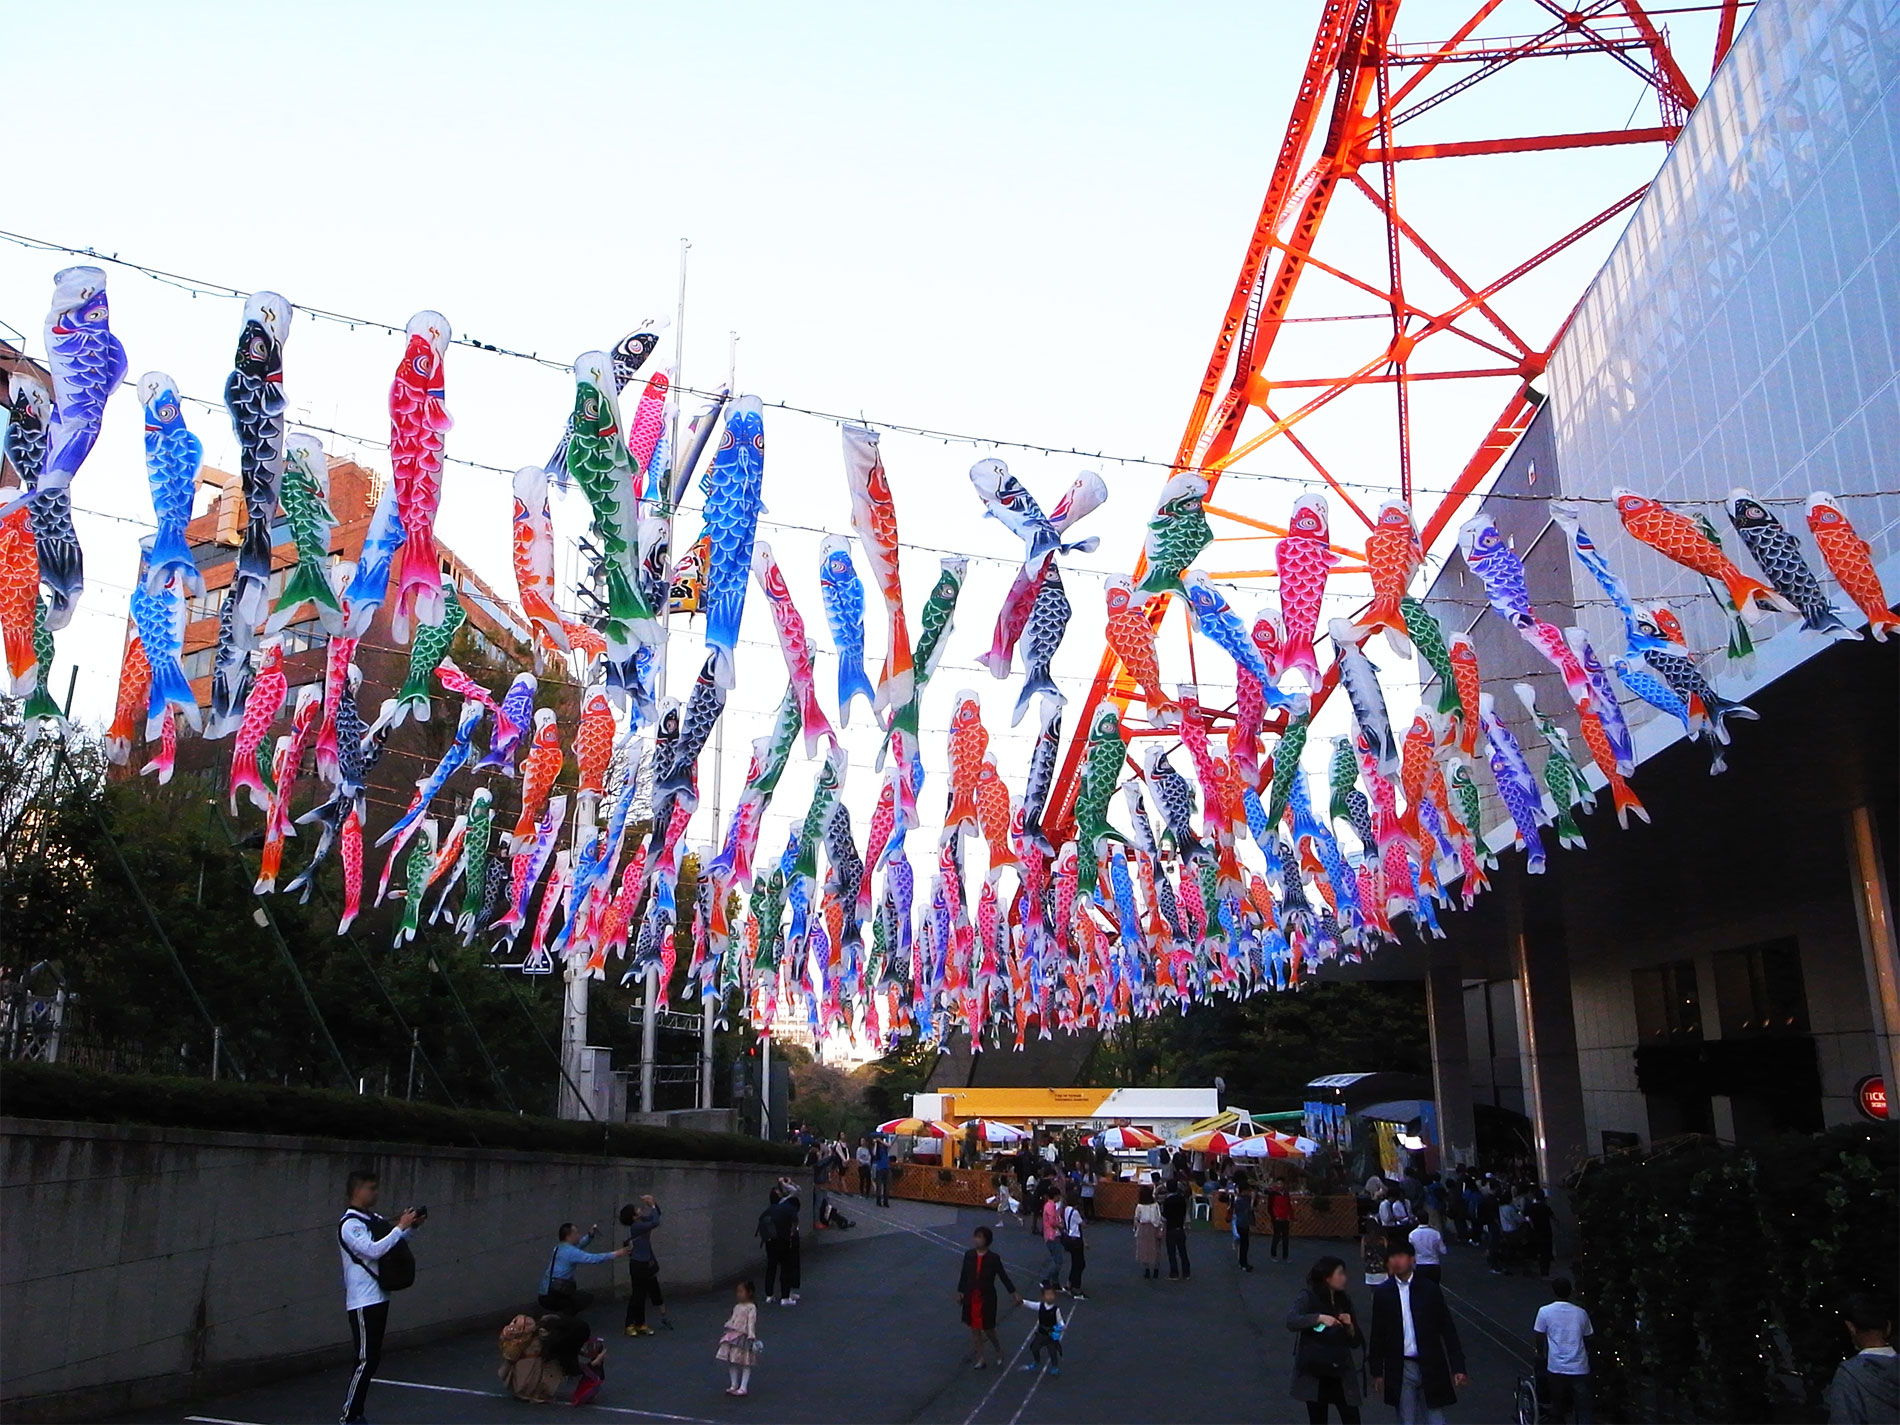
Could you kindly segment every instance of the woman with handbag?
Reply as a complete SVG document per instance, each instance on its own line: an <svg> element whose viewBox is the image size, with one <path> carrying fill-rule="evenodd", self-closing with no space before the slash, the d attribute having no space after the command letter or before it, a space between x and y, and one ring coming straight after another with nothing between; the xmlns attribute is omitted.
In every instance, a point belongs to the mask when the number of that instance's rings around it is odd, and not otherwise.
<svg viewBox="0 0 1900 1425"><path fill-rule="evenodd" d="M1330 1255L1319 1258L1308 1273L1306 1285L1286 1318L1286 1327L1295 1337L1294 1373L1289 1396L1306 1404L1309 1422L1326 1422L1328 1405L1336 1407L1341 1425L1359 1425L1361 1389L1354 1349L1363 1342L1346 1288L1348 1278L1344 1260Z"/></svg>

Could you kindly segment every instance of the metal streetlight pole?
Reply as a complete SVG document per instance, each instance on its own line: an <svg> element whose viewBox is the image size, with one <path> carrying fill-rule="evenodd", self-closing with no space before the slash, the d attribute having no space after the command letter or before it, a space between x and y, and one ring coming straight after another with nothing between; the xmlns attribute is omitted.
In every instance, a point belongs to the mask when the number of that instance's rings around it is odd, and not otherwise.
<svg viewBox="0 0 1900 1425"><path fill-rule="evenodd" d="M699 1108L706 1110L714 1108L714 1031L715 1021L714 998L704 994L702 986L702 1012L699 1095ZM722 809L724 719L722 715L714 724L711 805L711 845L716 851L720 844ZM736 332L729 332L727 392L736 391L736 349L739 337Z"/></svg>
<svg viewBox="0 0 1900 1425"><path fill-rule="evenodd" d="M660 986L657 963L648 965L643 978L644 999L641 1034L640 1091L641 1112L653 1112ZM674 382L679 380L682 365L688 253L691 241L683 237L680 241L680 259L675 327ZM657 660L657 697L665 697L669 664L670 620L670 597L664 597L658 612L662 633ZM666 524L669 552L674 520L670 490L663 485L658 493ZM677 398L668 437L669 462L679 460L679 428ZM670 470L661 474L670 482Z"/></svg>

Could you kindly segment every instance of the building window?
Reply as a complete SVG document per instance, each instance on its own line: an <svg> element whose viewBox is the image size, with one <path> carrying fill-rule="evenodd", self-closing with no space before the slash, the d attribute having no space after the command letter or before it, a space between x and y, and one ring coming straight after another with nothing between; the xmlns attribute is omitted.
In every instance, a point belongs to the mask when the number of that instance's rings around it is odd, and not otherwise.
<svg viewBox="0 0 1900 1425"><path fill-rule="evenodd" d="M181 661L186 678L193 680L210 676L214 666L216 650L214 646L208 647L184 654Z"/></svg>
<svg viewBox="0 0 1900 1425"><path fill-rule="evenodd" d="M1714 957L1716 991L1724 1039L1770 1035L1804 1035L1810 1032L1798 941L1790 938L1717 953Z"/></svg>
<svg viewBox="0 0 1900 1425"><path fill-rule="evenodd" d="M187 604L187 619L192 622L219 617L225 597L228 591L228 585L188 596Z"/></svg>
<svg viewBox="0 0 1900 1425"><path fill-rule="evenodd" d="M1640 1044L1671 1043L1700 1040L1703 1036L1695 967L1692 961L1682 960L1655 967L1632 971L1632 980Z"/></svg>
<svg viewBox="0 0 1900 1425"><path fill-rule="evenodd" d="M285 628L280 634L283 651L287 656L324 647L328 641L315 620L307 620Z"/></svg>

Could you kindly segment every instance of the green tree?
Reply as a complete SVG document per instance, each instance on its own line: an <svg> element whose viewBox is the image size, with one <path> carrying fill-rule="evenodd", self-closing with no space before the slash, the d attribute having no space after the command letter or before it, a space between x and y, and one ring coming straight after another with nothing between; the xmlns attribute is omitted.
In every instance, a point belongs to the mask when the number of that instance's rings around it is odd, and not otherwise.
<svg viewBox="0 0 1900 1425"><path fill-rule="evenodd" d="M869 1123L874 1124L909 1115L911 1095L924 1091L939 1055L937 1047L922 1042L913 1035L897 1049L859 1070L864 1082L862 1103Z"/></svg>
<svg viewBox="0 0 1900 1425"><path fill-rule="evenodd" d="M187 1073L208 1073L214 1023L223 1032L228 1071L251 1079L354 1088L329 1047L332 1037L350 1075L377 1091L406 1091L411 1047L407 1025L420 1030L419 1095L469 1105L551 1111L559 1073L546 1041L558 1039L560 990L553 977L527 983L487 967L483 946L463 947L442 925L428 926L410 946L390 947L398 905L367 909L350 936L337 934L341 871L333 855L307 905L280 894L268 900L296 973L260 915L255 850L231 845L218 785L183 774L169 786L109 773L97 742L76 731L62 749L55 738L26 744L16 718L0 720L0 939L10 971L50 961L75 995L68 1041L80 1061L110 1048L118 1061ZM289 863L315 845L307 830L287 848ZM318 1013L306 1005L299 974Z"/></svg>

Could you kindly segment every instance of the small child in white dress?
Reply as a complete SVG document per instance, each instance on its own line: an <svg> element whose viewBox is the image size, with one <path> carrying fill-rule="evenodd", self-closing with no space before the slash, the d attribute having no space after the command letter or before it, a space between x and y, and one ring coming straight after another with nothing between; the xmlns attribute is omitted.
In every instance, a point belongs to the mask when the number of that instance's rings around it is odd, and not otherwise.
<svg viewBox="0 0 1900 1425"><path fill-rule="evenodd" d="M747 1280L737 1284L735 1306L724 1325L715 1358L728 1365L729 1383L725 1393L731 1396L748 1395L751 1372L762 1346L756 1335L757 1315L754 1282Z"/></svg>

